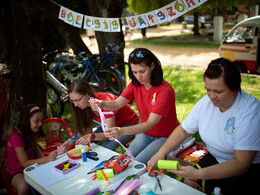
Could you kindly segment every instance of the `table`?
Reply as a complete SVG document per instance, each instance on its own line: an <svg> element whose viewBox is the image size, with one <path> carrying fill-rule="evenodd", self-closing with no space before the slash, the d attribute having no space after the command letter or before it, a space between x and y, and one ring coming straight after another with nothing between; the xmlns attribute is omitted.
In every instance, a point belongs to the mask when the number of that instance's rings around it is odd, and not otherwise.
<svg viewBox="0 0 260 195"><path fill-rule="evenodd" d="M59 155L58 160L47 163L43 165L34 164L24 169L24 174L26 182L28 183L38 191L42 194L56 194L54 195L63 194L61 195L70 194L78 194L76 195L86 194L99 187L101 191L109 184L105 181L100 181L92 180L91 177L94 174L86 174L91 170L91 166L95 161L87 158L87 162L83 162L82 159L76 160L81 165L76 169L67 174L63 175L68 177L71 173L73 176L54 184L50 185L42 184L49 181L55 179L55 177L60 178L62 174L54 170L54 166L58 164L62 161L68 160L67 154L64 154L60 156ZM123 180L127 176L135 174L139 176L145 173L145 164L137 161L132 161L124 171L113 178L108 179L112 184L119 180ZM115 152L93 143L90 147L92 151L97 152L100 159L105 159L107 160L111 157L119 154ZM37 177L37 174L41 174L41 178ZM36 172L44 170L44 172L38 173Z"/></svg>
<svg viewBox="0 0 260 195"><path fill-rule="evenodd" d="M180 195L205 195L204 193L193 188L175 179L170 177L167 175L163 174L160 176L158 176L158 179L159 177L162 188L162 192L160 189L155 178L149 175L147 171L146 173L140 176L140 180L143 186L139 187L139 192L144 192L148 190L152 190L156 195L164 194L163 195L173 194Z"/></svg>

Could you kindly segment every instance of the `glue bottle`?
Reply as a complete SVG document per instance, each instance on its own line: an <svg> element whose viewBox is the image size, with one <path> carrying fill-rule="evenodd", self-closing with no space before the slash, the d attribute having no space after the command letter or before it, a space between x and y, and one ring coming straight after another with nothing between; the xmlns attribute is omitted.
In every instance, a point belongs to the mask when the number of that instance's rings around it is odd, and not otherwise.
<svg viewBox="0 0 260 195"><path fill-rule="evenodd" d="M219 187L215 187L214 190L213 194L216 195L221 195L221 189Z"/></svg>
<svg viewBox="0 0 260 195"><path fill-rule="evenodd" d="M82 159L84 163L85 161L86 163L87 159L85 148L82 148L81 151L82 155Z"/></svg>

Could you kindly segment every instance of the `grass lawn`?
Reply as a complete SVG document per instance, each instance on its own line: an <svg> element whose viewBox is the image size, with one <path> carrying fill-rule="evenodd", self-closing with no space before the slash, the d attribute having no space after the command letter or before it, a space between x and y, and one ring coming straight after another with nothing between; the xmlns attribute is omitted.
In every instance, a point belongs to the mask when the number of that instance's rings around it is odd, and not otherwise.
<svg viewBox="0 0 260 195"><path fill-rule="evenodd" d="M204 86L203 75L203 70L187 68L174 67L168 66L163 66L164 75L164 79L170 83L173 87L175 91L177 116L180 122L184 121L183 120L188 114L197 101L207 93ZM246 74L242 74L242 90L254 96L260 101L260 76L258 75ZM65 114L61 117L70 125L73 130L74 126L70 106L67 102L65 109ZM134 104L130 106L138 113L137 106ZM129 82L129 78L127 76L127 83ZM128 67L126 67L126 72L128 72Z"/></svg>

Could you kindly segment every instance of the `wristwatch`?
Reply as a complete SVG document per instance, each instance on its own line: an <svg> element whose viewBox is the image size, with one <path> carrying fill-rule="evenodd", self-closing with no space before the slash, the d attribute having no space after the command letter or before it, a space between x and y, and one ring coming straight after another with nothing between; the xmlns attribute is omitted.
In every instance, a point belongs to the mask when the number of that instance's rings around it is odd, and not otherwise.
<svg viewBox="0 0 260 195"><path fill-rule="evenodd" d="M90 137L90 141L91 143L95 140L95 136L96 137L94 133L91 133Z"/></svg>

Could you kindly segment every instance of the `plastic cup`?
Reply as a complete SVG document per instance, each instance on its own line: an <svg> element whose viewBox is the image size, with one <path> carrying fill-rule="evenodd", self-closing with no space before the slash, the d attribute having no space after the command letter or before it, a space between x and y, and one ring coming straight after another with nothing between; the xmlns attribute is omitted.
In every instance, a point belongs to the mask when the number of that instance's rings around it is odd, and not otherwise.
<svg viewBox="0 0 260 195"><path fill-rule="evenodd" d="M158 166L158 168L165 169L172 169L177 170L179 165L179 161L167 160L159 160L157 164Z"/></svg>

